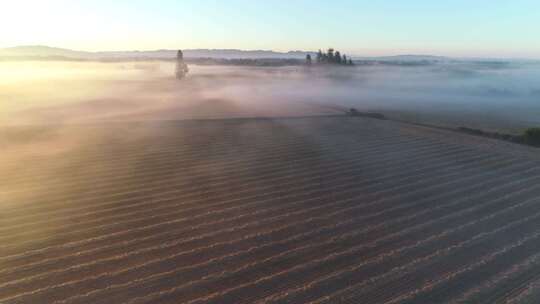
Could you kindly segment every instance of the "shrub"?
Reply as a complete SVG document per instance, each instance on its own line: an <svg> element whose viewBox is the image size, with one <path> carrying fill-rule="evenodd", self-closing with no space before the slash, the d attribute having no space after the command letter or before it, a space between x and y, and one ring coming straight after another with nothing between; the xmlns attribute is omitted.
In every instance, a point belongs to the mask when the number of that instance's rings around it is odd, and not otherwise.
<svg viewBox="0 0 540 304"><path fill-rule="evenodd" d="M386 120L386 118L383 114L370 112L361 112L354 108L352 108L347 111L347 114L351 116L355 116L368 117L382 120Z"/></svg>
<svg viewBox="0 0 540 304"><path fill-rule="evenodd" d="M523 138L526 144L537 146L540 146L540 128L528 128L524 133Z"/></svg>

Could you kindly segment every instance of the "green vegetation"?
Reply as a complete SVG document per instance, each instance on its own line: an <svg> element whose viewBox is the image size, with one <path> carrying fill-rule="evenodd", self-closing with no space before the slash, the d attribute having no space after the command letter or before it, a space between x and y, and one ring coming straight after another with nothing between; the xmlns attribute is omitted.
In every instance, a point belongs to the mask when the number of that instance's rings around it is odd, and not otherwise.
<svg viewBox="0 0 540 304"><path fill-rule="evenodd" d="M520 135L507 134L495 132L489 132L478 129L469 128L465 127L460 127L456 129L461 132L477 136L479 136L498 139L531 146L540 147L540 128L530 128L526 130Z"/></svg>
<svg viewBox="0 0 540 304"><path fill-rule="evenodd" d="M526 144L534 146L540 146L540 128L530 128L526 130L523 135L523 139Z"/></svg>
<svg viewBox="0 0 540 304"><path fill-rule="evenodd" d="M379 113L367 112L361 112L355 108L351 108L346 112L349 116L362 117L366 117L378 119L382 120L386 120L386 118L383 114Z"/></svg>

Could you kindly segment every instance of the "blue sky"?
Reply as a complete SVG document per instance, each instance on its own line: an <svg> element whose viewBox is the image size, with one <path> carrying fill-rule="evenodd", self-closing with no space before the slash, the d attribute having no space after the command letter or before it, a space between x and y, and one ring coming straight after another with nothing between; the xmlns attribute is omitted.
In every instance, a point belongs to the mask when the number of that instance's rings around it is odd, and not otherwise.
<svg viewBox="0 0 540 304"><path fill-rule="evenodd" d="M305 0L152 0L85 1L67 0L5 0L0 13L0 47L28 44L39 44L85 50L117 50L173 48L227 48L289 50L314 50L331 46L355 55L428 54L458 56L521 57L540 58L540 0L408 0L335 1Z"/></svg>

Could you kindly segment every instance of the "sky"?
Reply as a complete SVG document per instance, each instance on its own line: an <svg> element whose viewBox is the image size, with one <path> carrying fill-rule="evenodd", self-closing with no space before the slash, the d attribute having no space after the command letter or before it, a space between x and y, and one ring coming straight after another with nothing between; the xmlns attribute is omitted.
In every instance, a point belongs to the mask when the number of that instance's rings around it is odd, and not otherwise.
<svg viewBox="0 0 540 304"><path fill-rule="evenodd" d="M540 58L540 0L357 0L327 1L315 0L174 0L0 0L0 48L21 45L44 45L90 51L213 48L260 49L281 51L296 50L315 50L322 48L334 47L348 54L361 56L409 54L424 54L469 57L497 57Z"/></svg>

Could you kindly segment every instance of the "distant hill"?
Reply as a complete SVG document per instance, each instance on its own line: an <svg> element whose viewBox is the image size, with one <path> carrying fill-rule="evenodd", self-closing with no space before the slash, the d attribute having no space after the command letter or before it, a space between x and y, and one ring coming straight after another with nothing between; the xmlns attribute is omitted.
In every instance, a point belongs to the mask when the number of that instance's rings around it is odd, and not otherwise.
<svg viewBox="0 0 540 304"><path fill-rule="evenodd" d="M171 59L175 58L177 50L130 51L117 51L95 52L76 51L68 49L56 48L45 46L19 46L16 47L0 49L0 57L63 57L71 59L127 59L134 58ZM183 50L185 58L245 59L304 59L307 54L313 54L315 53L301 51L279 52L263 50L247 50L225 49L189 49Z"/></svg>
<svg viewBox="0 0 540 304"><path fill-rule="evenodd" d="M423 55L399 55L395 56L372 57L364 58L369 60L388 61L401 61L405 62L410 61L414 62L421 61L446 61L451 60L450 58L441 56Z"/></svg>
<svg viewBox="0 0 540 304"><path fill-rule="evenodd" d="M74 59L123 59L138 58L169 59L175 58L177 50L169 50L165 49L146 51L116 51L94 52L78 51L67 49L44 46L20 46L0 49L0 57L64 57ZM300 51L279 52L266 50L249 50L227 49L187 49L183 50L185 58L203 58L226 59L304 59L307 54L316 55L316 52ZM373 57L353 57L354 59L365 60L390 61L420 61L424 60L433 61L444 61L449 59L445 57L424 55L401 55L399 56Z"/></svg>
<svg viewBox="0 0 540 304"><path fill-rule="evenodd" d="M29 45L6 48L0 48L0 60L12 59L63 60L129 60L133 59L138 60L150 59L161 60L171 60L175 58L177 50L171 50L167 49L144 51L114 51L92 52L82 51L38 45ZM211 49L184 49L184 56L194 62L198 62L204 59L208 59L221 62L220 60L231 60L233 61L242 59L255 60L260 60L265 59L273 64L277 61L290 60L303 61L308 53L309 54L316 57L316 52L300 51L279 52L268 50ZM425 55L406 55L371 57L348 56L359 63L365 62L367 64L400 64L407 65L462 61L473 62L533 62L538 63L538 60L524 59L462 58L455 58L439 56Z"/></svg>
<svg viewBox="0 0 540 304"><path fill-rule="evenodd" d="M92 53L59 48L50 47L46 46L18 46L16 47L6 48L0 49L0 56L5 57L57 57L84 58L88 58L92 57Z"/></svg>

